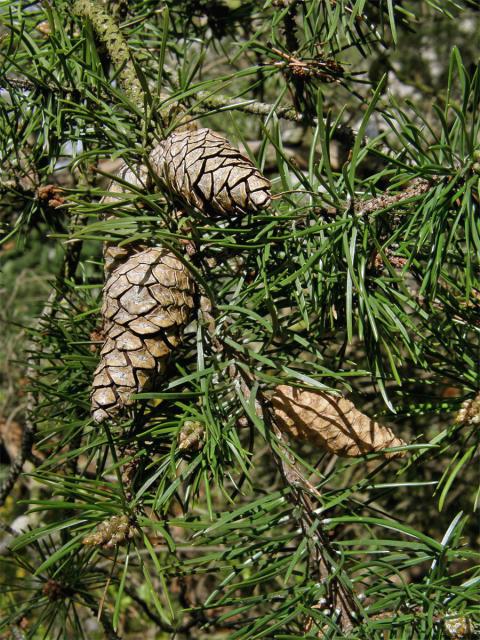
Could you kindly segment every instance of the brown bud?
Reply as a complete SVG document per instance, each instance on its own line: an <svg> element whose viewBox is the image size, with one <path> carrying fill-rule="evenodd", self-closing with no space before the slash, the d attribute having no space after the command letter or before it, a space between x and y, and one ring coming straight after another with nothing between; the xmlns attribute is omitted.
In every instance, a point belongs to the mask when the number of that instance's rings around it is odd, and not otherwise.
<svg viewBox="0 0 480 640"><path fill-rule="evenodd" d="M90 332L90 336L89 336L91 343L89 347L90 352L95 353L99 350L99 344L103 343L105 339L104 333L101 329L97 328Z"/></svg>
<svg viewBox="0 0 480 640"><path fill-rule="evenodd" d="M56 208L60 206L65 203L65 199L62 196L62 190L58 187L52 184L48 184L37 187L37 196L41 201L45 202L48 206L52 208Z"/></svg>
<svg viewBox="0 0 480 640"><path fill-rule="evenodd" d="M351 401L324 392L302 390L286 385L279 385L275 390L271 400L274 410L274 418L279 428L295 437L309 442L339 456L356 457L372 452L381 452L386 448L404 446L405 442L395 436L391 429L376 422L355 408ZM386 458L402 457L405 452L384 452Z"/></svg>
<svg viewBox="0 0 480 640"><path fill-rule="evenodd" d="M43 595L52 602L65 599L69 595L71 595L71 590L58 581L50 578L44 583L42 591Z"/></svg>

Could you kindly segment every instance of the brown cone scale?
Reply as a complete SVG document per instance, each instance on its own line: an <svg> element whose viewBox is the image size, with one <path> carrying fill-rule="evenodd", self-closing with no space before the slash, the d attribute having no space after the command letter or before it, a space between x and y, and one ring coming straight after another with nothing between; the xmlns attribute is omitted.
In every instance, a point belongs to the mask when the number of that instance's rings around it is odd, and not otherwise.
<svg viewBox="0 0 480 640"><path fill-rule="evenodd" d="M296 438L306 441L339 456L348 457L356 457L375 452L382 452L388 448L404 446L405 442L395 436L391 429L376 422L361 412L348 400L324 392L302 390L286 385L278 385L271 399L274 412L274 419L279 428ZM404 451L383 453L386 458L393 458L405 455Z"/></svg>
<svg viewBox="0 0 480 640"><path fill-rule="evenodd" d="M270 183L249 160L236 149L223 137L207 128L194 131L184 131L172 134L152 151L150 160L173 194L191 206L211 215L222 216L258 211L267 208L271 201Z"/></svg>
<svg viewBox="0 0 480 640"><path fill-rule="evenodd" d="M133 394L149 389L157 378L164 373L171 351L180 344L182 333L194 304L192 295L194 288L193 280L185 266L175 255L163 248L149 247L134 253L109 273L104 287L102 313L104 320L105 343L101 351L101 360L95 372L91 397L93 419L97 422L115 418L123 408L133 404Z"/></svg>

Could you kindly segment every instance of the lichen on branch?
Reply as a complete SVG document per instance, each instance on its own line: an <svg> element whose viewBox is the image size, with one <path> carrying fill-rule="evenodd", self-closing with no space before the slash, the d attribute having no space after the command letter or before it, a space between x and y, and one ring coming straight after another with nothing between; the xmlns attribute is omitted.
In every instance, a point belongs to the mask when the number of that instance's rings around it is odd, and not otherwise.
<svg viewBox="0 0 480 640"><path fill-rule="evenodd" d="M144 108L145 95L135 69L135 65L127 43L121 32L119 27L114 18L102 7L93 0L75 0L72 6L72 12L79 17L90 20L98 38L105 46L112 63L118 72L118 77L125 92L129 99L141 112Z"/></svg>

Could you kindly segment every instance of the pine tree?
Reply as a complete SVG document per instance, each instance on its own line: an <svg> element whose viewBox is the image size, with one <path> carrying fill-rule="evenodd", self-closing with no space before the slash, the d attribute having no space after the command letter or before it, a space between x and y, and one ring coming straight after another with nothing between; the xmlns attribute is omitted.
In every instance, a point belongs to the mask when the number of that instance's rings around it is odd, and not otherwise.
<svg viewBox="0 0 480 640"><path fill-rule="evenodd" d="M320 0L164 0L56 0L46 3L5 0L0 3L0 157L3 360L0 370L0 525L0 635L6 638L220 638L413 640L480 637L478 538L478 449L480 345L479 217L480 131L479 6L477 0Z"/></svg>

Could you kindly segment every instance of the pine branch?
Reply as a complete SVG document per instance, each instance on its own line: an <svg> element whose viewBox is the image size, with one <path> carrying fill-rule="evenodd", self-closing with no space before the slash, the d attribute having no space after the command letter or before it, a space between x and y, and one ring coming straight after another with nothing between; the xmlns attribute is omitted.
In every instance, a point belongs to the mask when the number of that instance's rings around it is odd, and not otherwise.
<svg viewBox="0 0 480 640"><path fill-rule="evenodd" d="M281 454L277 453L270 442L270 450L286 486L290 488L287 497L295 508L300 507L299 523L303 530L305 535L312 538L313 546L312 562L317 565L318 577L320 582L324 584L327 592L327 605L333 620L337 616L336 622L345 633L351 630L361 619L360 610L358 606L354 592L346 588L338 568L332 565L331 559L335 557L335 552L314 510L311 495L320 500L320 494L305 477L287 448L287 439L273 422L266 406L263 402L262 411L266 421L280 446ZM314 529L314 534L309 533Z"/></svg>
<svg viewBox="0 0 480 640"><path fill-rule="evenodd" d="M294 105L290 105L274 108L273 104L251 100L243 100L235 99L219 94L214 94L204 91L198 91L193 94L199 101L190 109L194 112L203 112L213 109L218 112L230 110L237 110L254 115L263 116L270 116L274 115L278 118L315 127L318 123L318 119L310 116L306 113L298 112ZM352 146L355 139L356 133L351 127L341 124L331 133L331 139L336 140L344 144L348 147Z"/></svg>
<svg viewBox="0 0 480 640"><path fill-rule="evenodd" d="M281 451L275 448L270 438L268 443L273 458L286 486L291 490L286 494L295 511L299 511L298 521L305 535L312 540L313 546L312 562L317 566L318 578L320 583L324 584L328 596L327 603L332 617L338 616L336 621L344 633L350 631L361 619L360 609L353 591L347 588L341 578L343 573L330 560L335 557L335 553L314 509L311 498L312 496L319 500L321 496L317 490L303 474L287 447L287 438L276 425L271 412L270 403L261 391L257 391L257 396L255 402L256 413L268 427L270 433L274 434ZM243 369L235 368L231 371L239 385L246 400L250 398L251 393L250 387L254 381L253 377Z"/></svg>
<svg viewBox="0 0 480 640"><path fill-rule="evenodd" d="M27 361L26 377L30 382L30 390L27 397L27 407L20 451L10 467L6 478L0 487L0 507L4 505L7 498L13 489L21 473L26 461L30 456L36 432L35 413L38 402L37 395L32 388L40 372L35 364L41 357L40 349L42 344L33 342ZM48 322L52 320L56 312L59 302L64 294L66 280L72 277L79 262L82 243L76 242L67 246L55 288L51 292L38 318L35 328L35 333L40 333Z"/></svg>
<svg viewBox="0 0 480 640"><path fill-rule="evenodd" d="M135 64L127 43L113 17L102 7L93 0L76 0L72 6L73 13L80 17L90 20L99 39L105 45L112 63L118 71L120 81L128 97L139 111L143 111L146 97L135 68Z"/></svg>
<svg viewBox="0 0 480 640"><path fill-rule="evenodd" d="M355 213L358 215L365 215L373 213L376 211L385 209L401 203L412 198L425 194L434 184L435 177L430 180L421 178L416 178L406 189L394 195L384 194L378 197L362 202L358 202L355 207Z"/></svg>
<svg viewBox="0 0 480 640"><path fill-rule="evenodd" d="M189 108L193 114L203 114L212 110L219 113L223 111L239 111L253 115L270 117L274 114L277 118L314 127L318 124L318 119L297 110L295 106L291 104L275 108L275 104L253 100L245 100L237 99L221 94L213 94L207 91L200 91L189 94L199 100ZM357 135L355 130L344 124L339 124L331 134L331 139L340 142L348 147L352 146ZM7 82L0 83L0 87L6 88L10 85L23 90L32 90L37 86L33 81L26 79L21 79L7 75L6 78ZM53 83L46 83L48 90L55 94L61 94L63 90ZM68 86L63 88L68 93L76 91L75 87Z"/></svg>
<svg viewBox="0 0 480 640"><path fill-rule="evenodd" d="M471 506L479 501L471 480L477 456L478 390L477 280L478 122L479 71L472 68L469 42L443 66L450 40L435 38L443 27L423 31L441 3L425 0L408 16L391 3L276 0L264 4L230 2L128 3L124 0L81 0L30 7L6 0L10 25L0 82L5 89L0 116L3 128L5 210L28 251L9 243L4 252L7 322L30 321L26 301L39 275L43 278L60 232L65 237L66 212L84 211L88 221L77 236L87 242L73 286L64 284L75 272L80 244L69 235L70 255L59 274L50 307L32 335L28 427L21 457L14 451L5 494L17 492L22 466L37 424L42 436L42 459L30 453L41 496L29 496L47 520L0 523L3 558L9 625L30 626L20 638L47 624L54 635L73 628L81 637L90 608L97 614L108 638L119 640L111 618L124 617L130 601L139 612L138 631L145 636L235 635L239 640L276 635L330 639L357 636L374 640L394 632L416 639L444 634L471 637L478 592L471 552L464 543L475 536ZM134 247L161 243L187 266L196 282L192 317L185 327L183 348L173 352L162 382L142 396L128 419L102 433L87 416L87 396L100 336L98 248L105 241L119 262ZM274 185L275 210L236 215L216 197L248 198L255 193L238 167L234 148L220 159L208 134L190 159L176 128L209 117L223 130L227 113L240 138L256 136L256 150ZM385 404L396 408L399 436L413 442L407 462L376 466L371 459L338 459L322 452L357 454L336 437L371 426L334 394L331 413L319 402L344 385L367 401L352 406L365 417ZM56 212L53 184L64 171L99 174L94 159L105 154L123 157L124 167L112 184L73 181L70 203ZM133 537L127 552L112 547L129 539L126 500L143 514L140 522L153 547ZM120 285L150 287L170 301L173 284L161 288L137 268ZM317 110L317 81L334 80L337 57L349 67L340 88L322 88L324 106ZM403 100L411 64L427 50L433 54L419 70L418 91ZM71 608L74 591L51 579L44 586L32 576L40 562L75 590L80 613ZM135 303L118 290L104 307L117 323L134 321L114 306ZM391 93L368 100L371 85L388 69ZM178 614L167 620L153 605L159 586ZM79 534L116 554L92 555L76 543ZM287 394L282 422L274 390L286 384L300 395ZM149 179L135 184L136 162L148 160ZM423 82L440 51L431 75L438 90L434 96ZM19 349L12 340L1 353L11 362ZM447 0L441 5L460 17L462 3ZM170 203L183 211L169 225ZM134 373L146 374L145 359L138 359ZM45 239L61 213L61 230ZM146 354L126 348L126 361ZM366 145L367 132L383 143ZM409 25L418 29L418 52ZM326 385L325 391L314 392L315 381ZM17 393L24 407L22 378ZM453 425L451 415L465 401Z"/></svg>

